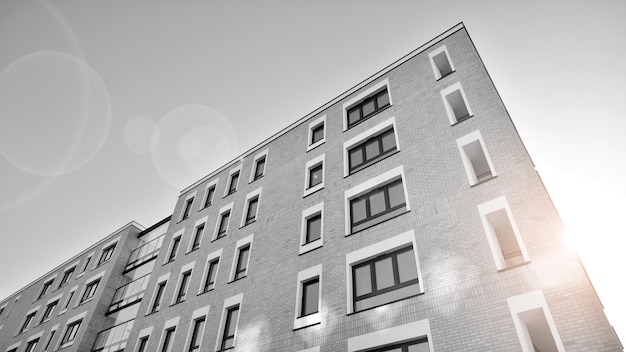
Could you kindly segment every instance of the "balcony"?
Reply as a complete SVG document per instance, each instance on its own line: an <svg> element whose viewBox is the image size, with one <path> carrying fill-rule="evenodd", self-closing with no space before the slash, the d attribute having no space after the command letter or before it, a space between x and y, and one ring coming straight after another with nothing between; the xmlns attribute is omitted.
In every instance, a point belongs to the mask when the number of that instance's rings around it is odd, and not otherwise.
<svg viewBox="0 0 626 352"><path fill-rule="evenodd" d="M125 347L133 326L135 320L131 320L109 328L98 333L93 347L91 351L94 352L112 352L123 351Z"/></svg>
<svg viewBox="0 0 626 352"><path fill-rule="evenodd" d="M163 242L164 234L153 240L144 244L137 248L132 251L128 262L124 271L126 273L152 260L156 259Z"/></svg>
<svg viewBox="0 0 626 352"><path fill-rule="evenodd" d="M108 310L107 314L111 314L135 303L140 302L143 297L145 289L146 289L150 278L150 273L118 288L114 294L113 298Z"/></svg>

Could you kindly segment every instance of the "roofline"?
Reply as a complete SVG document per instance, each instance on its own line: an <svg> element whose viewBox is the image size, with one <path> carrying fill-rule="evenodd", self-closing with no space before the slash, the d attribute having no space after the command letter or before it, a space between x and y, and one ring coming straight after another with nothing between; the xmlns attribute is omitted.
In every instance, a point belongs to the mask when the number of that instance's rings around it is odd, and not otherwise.
<svg viewBox="0 0 626 352"><path fill-rule="evenodd" d="M0 306L1 305L9 301L13 297L21 293L36 283L45 278L51 274L55 271L66 266L75 260L76 258L81 256L101 244L113 237L117 235L124 230L130 227L135 227L141 231L145 231L145 227L135 221L131 221L121 227L89 247L78 254L60 264L23 287L0 302Z"/></svg>
<svg viewBox="0 0 626 352"><path fill-rule="evenodd" d="M324 104L298 120L279 131L273 135L254 146L209 174L184 189L180 193L181 195L187 192L221 172L244 159L247 156L258 150L262 147L298 126L319 113L375 80L386 74L400 65L418 55L437 42L464 28L463 21L454 26L432 39L415 49L389 65L380 70L351 88L345 91L338 96Z"/></svg>
<svg viewBox="0 0 626 352"><path fill-rule="evenodd" d="M145 229L138 234L138 237L141 237L157 228L166 223L170 221L172 216L170 215L156 223L148 228Z"/></svg>

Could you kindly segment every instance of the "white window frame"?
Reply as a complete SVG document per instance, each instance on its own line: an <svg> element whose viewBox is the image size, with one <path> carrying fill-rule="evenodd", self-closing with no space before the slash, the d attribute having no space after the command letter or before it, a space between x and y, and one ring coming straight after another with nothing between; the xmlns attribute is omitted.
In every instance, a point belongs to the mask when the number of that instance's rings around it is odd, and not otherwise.
<svg viewBox="0 0 626 352"><path fill-rule="evenodd" d="M448 51L446 45L443 45L438 48L430 52L428 56L433 70L434 75L436 80L440 80L443 77L438 67L434 61L434 57L438 55L443 52L445 55L451 68L451 72L447 75L453 74L456 70L455 67L452 61Z"/></svg>
<svg viewBox="0 0 626 352"><path fill-rule="evenodd" d="M65 324L64 328L62 329L62 333L60 334L60 338L57 342L55 347L53 351L59 350L61 348L66 348L73 345L77 338L67 343L69 344L62 346L61 347L61 343L67 331L68 326L74 323L79 320L83 320L86 316L88 311L84 311L83 313L76 315L71 318L69 318ZM83 325L82 321L80 325L78 329ZM76 337L78 337L78 333L77 331Z"/></svg>
<svg viewBox="0 0 626 352"><path fill-rule="evenodd" d="M212 205L215 198L215 194L217 193L217 186L219 181L219 177L214 180L208 183L205 189L204 195L202 201L201 208L202 206L201 210L207 208L205 205L206 204L209 193L208 191L213 187L215 188L213 193L213 197L211 200L211 205Z"/></svg>
<svg viewBox="0 0 626 352"><path fill-rule="evenodd" d="M343 145L344 167L344 177L348 177L350 174L349 159L349 155L348 151L353 147L365 141L371 137L376 135L387 129L391 126L393 128L397 151L392 153L397 153L400 149L398 134L398 129L396 123L395 117L391 117L391 118L384 121L361 133L346 141Z"/></svg>
<svg viewBox="0 0 626 352"><path fill-rule="evenodd" d="M300 241L299 254L303 254L310 251L323 246L324 232L324 202L321 202L303 210L302 215L301 228ZM320 238L316 240L306 244L307 228L307 223L309 219L317 215L317 214L321 214L321 219Z"/></svg>
<svg viewBox="0 0 626 352"><path fill-rule="evenodd" d="M327 124L326 123L326 114L310 122L308 126L307 148L307 152L325 143L326 139ZM313 134L313 130L321 125L322 123L324 127L323 130L323 138L315 143L312 143Z"/></svg>
<svg viewBox="0 0 626 352"><path fill-rule="evenodd" d="M253 242L254 234L248 236L237 241L236 243L231 270L229 277L229 283L234 282L236 273L239 256L240 250L245 247L249 245L249 251L247 260L246 265L246 269L245 276L239 279L244 278L248 276L250 259L252 255L252 246Z"/></svg>
<svg viewBox="0 0 626 352"><path fill-rule="evenodd" d="M39 332L39 333L29 336L26 341L26 345L27 347L29 343L35 339L39 339L39 340L35 346L35 348L38 346L40 346L40 348L36 350L42 350L41 345L41 338L43 337L44 331Z"/></svg>
<svg viewBox="0 0 626 352"><path fill-rule="evenodd" d="M48 337L44 340L44 344L41 350L42 351L48 351L48 349L46 349L46 345L48 345L48 344L54 348L54 345L51 340L54 336L58 330L59 326L59 324L54 324L56 325L52 326L46 337Z"/></svg>
<svg viewBox="0 0 626 352"><path fill-rule="evenodd" d="M200 235L200 242L199 246L201 246L206 234L207 230L207 226L208 216L206 216L201 219L197 221L194 225L192 232L191 237L189 241L188 246L186 253L189 253L194 250L193 248L193 244L196 234L197 230L200 226L204 224L204 229L203 229L201 234Z"/></svg>
<svg viewBox="0 0 626 352"><path fill-rule="evenodd" d="M416 339L427 338L429 347L429 351L435 351L433 346L431 329L430 328L429 319L425 319L381 330L349 338L348 339L348 352L357 352L393 344Z"/></svg>
<svg viewBox="0 0 626 352"><path fill-rule="evenodd" d="M203 329L199 334L200 344L199 342L200 348L200 352L202 349L202 345L204 332L208 324L208 316L210 308L210 305L208 305L197 309L192 312L190 323L186 340L184 345L182 351L188 351L190 346L192 336L195 323L196 320L203 317L205 318L205 323Z"/></svg>
<svg viewBox="0 0 626 352"><path fill-rule="evenodd" d="M182 203L182 206L179 213L179 218L177 222L180 222L187 218L184 217L183 219L186 207L186 206L189 200L192 199L191 204L189 209L189 213L188 217L191 216L191 213L193 209L193 205L196 199L196 197L197 191L193 191L193 192L187 195Z"/></svg>
<svg viewBox="0 0 626 352"><path fill-rule="evenodd" d="M269 148L268 148L259 153L254 156L252 165L252 169L250 175L249 182L247 183L251 183L255 181L255 175L258 161L264 157L265 157L265 163L262 177L264 177L266 173L268 157Z"/></svg>
<svg viewBox="0 0 626 352"><path fill-rule="evenodd" d="M234 192L232 193L235 193L239 188L239 184L241 180L242 176L242 170L243 164L239 164L238 166L230 170L228 176L225 189L224 192L223 198L227 197L229 194L229 190L231 186L232 178L233 175L237 172L239 172L239 176L237 182L236 188Z"/></svg>
<svg viewBox="0 0 626 352"><path fill-rule="evenodd" d="M218 264L215 273L217 281L217 276L219 272L220 263L222 256L223 252L223 248L220 249L208 254L207 258L205 262L205 267L203 272L202 277L201 283L198 290L198 295L199 295L205 292L208 292L214 289L214 287L206 291L202 291L205 285L207 280L208 271L210 266L210 263L216 259L218 260Z"/></svg>
<svg viewBox="0 0 626 352"><path fill-rule="evenodd" d="M110 248L111 246L115 246L113 252L114 253L121 238L121 236L119 236L114 239L102 245L99 251L98 259L95 263L96 267L103 265L104 265L110 261L111 261L113 254L111 256L109 259L101 263L100 262L105 251L106 250Z"/></svg>
<svg viewBox="0 0 626 352"><path fill-rule="evenodd" d="M83 301L82 300L87 288L90 284L98 280L103 281L101 280L106 272L106 270L104 270L99 273L93 276L86 280L81 291L80 296L80 297L77 302L75 307L89 302L93 300L96 296L98 291L97 290L102 288L99 282L97 288L96 286L96 290L93 295L93 296Z"/></svg>
<svg viewBox="0 0 626 352"><path fill-rule="evenodd" d="M460 92L469 115L468 119L474 116L473 111L469 103L463 88L460 82L456 82L441 91L440 93L449 119L450 125L454 125L460 122L462 122L457 120L457 119L452 108L447 100L447 96L452 93L458 90Z"/></svg>
<svg viewBox="0 0 626 352"><path fill-rule="evenodd" d="M233 210L234 202L232 202L224 206L219 210L215 227L213 236L212 241L214 241L218 239L218 234L221 222L223 216L226 212L230 212L230 213L226 229L226 232L224 236L228 235L228 230L233 217Z"/></svg>
<svg viewBox="0 0 626 352"><path fill-rule="evenodd" d="M167 264L175 260L178 256L178 251L180 251L180 247L182 246L182 236L184 235L185 229L186 228L182 228L182 229L178 231L173 234L164 259L163 265ZM178 245L177 252L173 260L170 261L171 252L173 248L174 243L177 238L180 238L180 241Z"/></svg>
<svg viewBox="0 0 626 352"><path fill-rule="evenodd" d="M134 348L133 351L138 352L139 350L140 343L143 338L147 336L148 338L147 340L147 344L149 344L151 335L152 334L153 326L151 326L143 329L138 333L138 337Z"/></svg>
<svg viewBox="0 0 626 352"><path fill-rule="evenodd" d="M322 309L321 305L322 301L322 264L309 268L298 273L297 278L296 299L293 330L295 330L321 323L321 313ZM303 291L303 283L318 276L318 312L306 316L300 317L302 307Z"/></svg>
<svg viewBox="0 0 626 352"><path fill-rule="evenodd" d="M163 327L157 348L158 351L161 351L166 333L167 330L172 328L173 326L175 330L171 341L172 347L177 332L180 318L180 316L177 316L166 321ZM171 352L175 350L171 348L167 350L167 352Z"/></svg>
<svg viewBox="0 0 626 352"><path fill-rule="evenodd" d="M259 188L247 194L245 199L243 212L240 225L239 227L241 228L247 225L246 223L246 219L249 206L251 200L257 197L257 206L255 215L255 219L252 223L256 222L258 219L258 214L260 206L261 200L262 187L259 187Z"/></svg>
<svg viewBox="0 0 626 352"><path fill-rule="evenodd" d="M527 326L518 314L541 308L543 312L547 323L558 351L562 352L566 351L555 323L542 290L533 291L507 298L509 308L520 343L523 352L534 352L535 350L529 336Z"/></svg>
<svg viewBox="0 0 626 352"><path fill-rule="evenodd" d="M478 205L478 210L480 217L491 251L496 267L498 271L509 268L506 264L496 235L487 217L487 215L503 209L506 213L521 252L525 264L531 260L526 249L514 217L505 196L502 196Z"/></svg>
<svg viewBox="0 0 626 352"><path fill-rule="evenodd" d="M46 303L45 306L46 307L43 312L45 315L45 311L46 311L48 306L55 301L57 301L57 305L55 307L51 313L50 317L45 321L40 321L40 325L52 319L54 314L54 309L57 309L55 308L59 307L59 303L61 303L61 299L63 295L62 293L58 295L49 299ZM43 319L43 315L42 317L39 319Z"/></svg>
<svg viewBox="0 0 626 352"><path fill-rule="evenodd" d="M185 302L187 299L192 281L192 277L195 265L195 261L191 261L193 262L188 263L181 267L176 284L173 297L171 301L170 306L180 303ZM185 292L184 296L180 302L176 302L178 294L182 284L182 280L183 274L188 272L190 273L189 278L187 282L187 288Z"/></svg>
<svg viewBox="0 0 626 352"><path fill-rule="evenodd" d="M308 161L305 166L305 175L304 192L303 197L305 197L320 190L324 188L326 168L325 163L325 154L322 154ZM322 181L318 184L314 186L309 188L310 176L310 170L320 165L322 165Z"/></svg>
<svg viewBox="0 0 626 352"><path fill-rule="evenodd" d="M92 265L95 264L91 262L95 254L95 251L93 251L86 256L85 257L85 264L82 265L82 271L75 277L78 278L82 276L87 272L89 268L89 264L91 264L92 270L94 266Z"/></svg>
<svg viewBox="0 0 626 352"><path fill-rule="evenodd" d="M76 273L78 268L79 261L77 260L71 264L67 265L62 272L61 279L62 280L65 275L66 272L73 268L75 270L72 272L72 276L70 276L66 284L65 285L69 284L69 283L72 278ZM57 290L64 286L61 286L62 282L60 282L58 288L57 286Z"/></svg>
<svg viewBox="0 0 626 352"><path fill-rule="evenodd" d="M75 297L79 285L75 285L75 286L71 288L68 292L68 295L63 305L57 315L61 315L67 311L68 309L72 307L71 304L71 299ZM73 292L74 294L71 293Z"/></svg>
<svg viewBox="0 0 626 352"><path fill-rule="evenodd" d="M6 352L11 351L15 349L19 350L19 346L21 345L22 341L18 341L20 342L14 343L14 344L7 347Z"/></svg>
<svg viewBox="0 0 626 352"><path fill-rule="evenodd" d="M54 274L41 281L43 283L41 289L39 290L35 300L36 301L40 299L45 297L45 293L42 297L41 294L45 285L45 284L50 283L50 284L47 289L46 294L50 293L53 289L54 282L57 276L58 276L58 272Z"/></svg>
<svg viewBox="0 0 626 352"><path fill-rule="evenodd" d="M471 161L464 148L467 145L476 141L478 141L482 149L482 151L485 157L492 175L491 178L496 177L497 175L490 156L487 149L484 141L480 132L480 130L476 130L461 137L456 140L457 146L459 150L466 173L470 186L473 186L486 180L479 181L472 165Z"/></svg>
<svg viewBox="0 0 626 352"><path fill-rule="evenodd" d="M409 194L407 188L407 179L405 176L403 165L397 167L375 177L356 186L349 189L344 192L344 210L345 232L345 236L348 236L352 234L351 228L350 209L350 201L355 198L360 196L384 184L400 179L402 180L407 212L411 210L409 198Z"/></svg>
<svg viewBox="0 0 626 352"><path fill-rule="evenodd" d="M152 309L155 303L158 288L162 282L166 282L163 292L160 298L161 302L160 307L155 313L159 311L163 308L162 303L164 301L165 297L165 293L167 289L167 282L169 282L170 274L170 272L159 277L158 278L156 282L155 286L152 292L152 295L148 307L146 314L146 315L153 314Z"/></svg>
<svg viewBox="0 0 626 352"><path fill-rule="evenodd" d="M41 304L29 310L24 314L24 319L20 320L21 322L18 327L18 331L17 331L16 335L19 335L24 333L31 329L33 327L37 325L36 321L37 319L37 314L40 308L41 308ZM35 313L34 314L28 325L25 330L21 330L24 325L25 322L26 324L26 319L31 313Z"/></svg>
<svg viewBox="0 0 626 352"><path fill-rule="evenodd" d="M216 340L215 351L220 351L226 322L226 313L228 309L238 305L237 327L236 325L233 341L233 346L236 346L236 340L237 334L239 330L240 321L242 310L243 297L244 293L240 293L240 294L227 298L224 303L221 316L220 323L218 330L218 335Z"/></svg>
<svg viewBox="0 0 626 352"><path fill-rule="evenodd" d="M369 260L381 254L393 252L404 247L411 245L415 256L416 265L420 294L424 294L424 288L423 283L414 229L395 236L349 253L346 256L346 276L347 310L347 314L354 314L354 300L352 287L353 283L352 266Z"/></svg>
<svg viewBox="0 0 626 352"><path fill-rule="evenodd" d="M389 99L389 105L393 107L393 102L390 89L389 80L387 77L379 82L367 89L357 95L344 103L343 103L342 107L343 121L343 130L344 132L348 130L348 119L347 112L348 108L361 101L365 99L374 93L380 90L384 87L386 87Z"/></svg>

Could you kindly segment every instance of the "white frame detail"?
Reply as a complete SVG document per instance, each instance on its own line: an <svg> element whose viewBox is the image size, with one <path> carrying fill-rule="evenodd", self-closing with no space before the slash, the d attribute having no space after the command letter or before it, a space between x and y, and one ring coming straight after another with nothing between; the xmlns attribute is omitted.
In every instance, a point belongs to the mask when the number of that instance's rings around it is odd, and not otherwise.
<svg viewBox="0 0 626 352"><path fill-rule="evenodd" d="M175 260L178 256L178 251L179 251L182 244L182 236L184 235L185 229L186 228L183 228L173 234L165 256L165 261L164 259L163 265L167 264ZM175 254L174 259L170 260L174 243L177 238L180 238L179 244Z"/></svg>
<svg viewBox="0 0 626 352"><path fill-rule="evenodd" d="M248 236L237 241L234 253L232 265L228 283L235 282L236 269L238 262L240 250L244 247L249 246L249 251L247 260L246 265L246 269L245 276L239 279L244 278L248 276L248 272L250 268L249 265L252 252L252 246L254 234Z"/></svg>
<svg viewBox="0 0 626 352"><path fill-rule="evenodd" d="M267 167L268 156L269 148L268 148L257 154L254 157L252 165L252 169L250 175L249 182L247 183L251 183L255 181L255 175L258 161L262 158L265 157L265 163L262 177L265 176Z"/></svg>
<svg viewBox="0 0 626 352"><path fill-rule="evenodd" d="M75 286L71 288L68 292L68 296L65 301L62 307L57 314L58 315L56 316L61 315L67 311L71 306L71 299L75 296L79 285L75 285Z"/></svg>
<svg viewBox="0 0 626 352"><path fill-rule="evenodd" d="M237 324L235 330L233 341L233 346L236 346L236 341L237 333L239 329L239 325L242 309L243 293L239 294L226 299L224 303L221 316L220 323L218 330L218 335L216 340L215 351L220 351L226 322L226 313L228 309L238 305L238 311Z"/></svg>
<svg viewBox="0 0 626 352"><path fill-rule="evenodd" d="M390 253L409 245L412 246L415 258L420 294L424 294L424 288L414 230L411 230L395 236L355 251L351 252L346 255L346 282L347 304L347 314L354 314L354 300L352 286L353 282L352 271L352 266L359 264L379 255L386 253Z"/></svg>
<svg viewBox="0 0 626 352"><path fill-rule="evenodd" d="M322 264L318 265L299 272L297 277L296 302L295 306L294 323L293 329L295 330L321 323L321 313L322 309L321 305L322 301L321 297L322 287ZM319 291L318 294L318 312L306 316L300 317L300 313L302 308L303 288L303 283L318 276L319 283L318 286Z"/></svg>
<svg viewBox="0 0 626 352"><path fill-rule="evenodd" d="M193 209L193 203L195 202L196 198L197 190L194 190L194 191L190 193L186 196L184 201L182 203L182 207L179 214L179 218L177 222L180 222L187 218L183 218L188 201L192 198L191 203L189 210L190 215ZM190 216L189 214L188 217Z"/></svg>
<svg viewBox="0 0 626 352"><path fill-rule="evenodd" d="M348 151L353 147L363 142L369 138L374 136L384 131L390 127L394 130L394 134L396 146L397 151L400 151L400 147L395 117L391 117L391 118L384 121L361 133L346 141L343 145L344 167L344 177L348 177L350 174L349 160L349 156Z"/></svg>
<svg viewBox="0 0 626 352"><path fill-rule="evenodd" d="M455 91L459 91L461 95L469 115L468 119L474 116L473 112L467 98L462 86L460 82L457 82L442 90L440 93L449 119L450 125L454 125L459 122L456 117L453 110L448 101L447 96Z"/></svg>
<svg viewBox="0 0 626 352"><path fill-rule="evenodd" d="M217 281L217 276L219 272L220 263L222 256L223 252L223 248L221 248L209 254L208 254L207 258L205 262L205 267L202 276L200 285L198 291L198 295L202 294L202 293L210 291L214 289L214 287L206 291L202 291L205 285L207 280L208 271L210 266L210 263L216 259L218 259L218 262L215 274Z"/></svg>
<svg viewBox="0 0 626 352"><path fill-rule="evenodd" d="M234 202L232 202L224 206L219 210L215 227L213 236L212 241L214 241L218 239L218 234L220 226L221 221L223 216L226 212L230 212L229 218L228 221L226 228L226 232L224 236L228 235L228 229L233 216L233 210Z"/></svg>
<svg viewBox="0 0 626 352"><path fill-rule="evenodd" d="M322 154L308 161L305 166L305 175L304 192L303 197L305 197L320 190L324 188L326 167L325 166L325 154ZM322 181L318 184L312 187L308 187L310 183L310 170L320 165L322 165Z"/></svg>
<svg viewBox="0 0 626 352"><path fill-rule="evenodd" d="M94 266L92 265L95 264L91 262L95 254L95 251L93 251L86 256L85 257L85 262L82 266L82 271L75 277L78 278L82 276L87 272L89 268L89 264L91 264L92 270Z"/></svg>
<svg viewBox="0 0 626 352"><path fill-rule="evenodd" d="M83 301L83 297L85 293L88 286L94 282L98 280L101 280L106 272L106 270L104 270L99 273L93 276L86 280L81 291L80 297L77 303L76 302L76 307L85 303L89 302L94 299L97 293L97 289L100 288L100 283L98 283L98 287L96 287L96 290L92 296Z"/></svg>
<svg viewBox="0 0 626 352"><path fill-rule="evenodd" d="M190 286L192 281L192 277L195 265L195 261L185 264L180 270L176 284L174 294L170 306L183 302L187 299L189 291ZM188 285L184 295L180 302L176 302L179 291L181 287L183 274L189 272L190 274L187 284Z"/></svg>
<svg viewBox="0 0 626 352"><path fill-rule="evenodd" d="M68 326L74 323L79 320L82 320L86 317L87 311L84 311L84 312L80 314L68 319L60 335L59 334L60 338L55 345L57 345L53 349L53 351L59 350L61 348L65 348L70 346L73 345L76 340L76 338L69 342L65 345L61 346L62 341L67 331ZM80 326L78 328L79 330L82 325L82 321L81 321ZM78 332L75 334L78 335Z"/></svg>
<svg viewBox="0 0 626 352"><path fill-rule="evenodd" d="M48 349L46 347L47 345L55 347L51 340L55 337L54 336L58 330L59 326L59 324L54 324L56 325L52 326L46 337L48 337L44 340L44 344L42 349L40 350L43 351L48 351Z"/></svg>
<svg viewBox="0 0 626 352"><path fill-rule="evenodd" d="M95 263L96 267L103 265L107 263L111 260L112 257L101 263L100 262L105 251L106 250L110 248L111 246L115 246L114 251L113 249L114 253L116 248L117 250L117 245L119 242L121 238L121 236L119 236L114 239L108 242L101 246L99 253L97 262Z"/></svg>
<svg viewBox="0 0 626 352"><path fill-rule="evenodd" d="M303 254L312 250L323 246L324 230L324 202L321 202L303 210L302 214L301 229L300 240L299 255ZM316 240L306 244L307 228L307 224L308 220L318 214L321 214L321 219L320 238Z"/></svg>
<svg viewBox="0 0 626 352"><path fill-rule="evenodd" d="M190 253L193 249L193 244L196 234L197 230L200 226L204 224L204 227L201 234L200 235L200 242L199 246L201 246L204 239L207 228L208 216L206 216L201 219L197 221L194 225L191 236L186 253Z"/></svg>
<svg viewBox="0 0 626 352"><path fill-rule="evenodd" d="M157 350L160 351L162 350L165 336L167 330L173 327L175 328L172 338L171 342L172 346L178 329L179 319L180 321L180 316L178 316L173 318L166 321L163 327L161 335L159 342L157 346ZM170 348L166 351L168 352L172 352L173 350L174 349Z"/></svg>
<svg viewBox="0 0 626 352"><path fill-rule="evenodd" d="M430 351L434 351L432 340L432 336L430 328L429 319L424 319L418 321L381 330L370 333L348 338L348 352L356 352L366 350L381 346L389 345L415 339L427 338Z"/></svg>
<svg viewBox="0 0 626 352"><path fill-rule="evenodd" d="M149 344L151 335L152 334L153 326L151 326L143 329L138 333L138 337L134 348L133 351L138 352L141 340L145 337L148 337L147 341L147 345Z"/></svg>
<svg viewBox="0 0 626 352"><path fill-rule="evenodd" d="M75 274L76 274L78 268L79 260L77 260L71 264L67 265L62 272L63 274L61 277L61 281L65 275L66 272L73 268L74 270L68 280L66 284L67 285ZM59 286L57 286L57 290L62 287L62 282L59 282Z"/></svg>
<svg viewBox="0 0 626 352"><path fill-rule="evenodd" d="M237 184L235 189L236 190L229 194L235 193L239 188L239 182L241 181L242 175L241 171L242 171L243 164L239 164L239 165L231 169L229 172L223 197L224 198L228 196L230 187L231 187L232 177L236 172L239 172L239 176L237 180Z"/></svg>
<svg viewBox="0 0 626 352"><path fill-rule="evenodd" d="M217 193L217 186L219 181L219 177L214 180L210 182L209 182L205 188L203 199L201 206L201 210L206 208L206 204L208 195L208 190L212 188L213 187L215 188L212 199L211 200L211 204L212 204L215 198L215 194Z"/></svg>
<svg viewBox="0 0 626 352"><path fill-rule="evenodd" d="M16 335L19 335L24 333L31 329L31 327L38 325L36 322L37 314L40 308L41 308L41 304L29 310L24 314L24 318L21 320L21 324L19 324L18 329ZM33 316L24 330L22 330L23 327L26 322L26 318L33 313Z"/></svg>
<svg viewBox="0 0 626 352"><path fill-rule="evenodd" d="M165 295L165 294L167 287L167 282L169 282L170 274L172 273L168 273L158 277L155 286L152 292L152 295L150 299L148 309L145 315L153 314L152 310L155 304L157 291L159 287L162 282L165 282L165 286L160 298L158 298L162 301L159 303L159 308L154 312L157 312L161 310Z"/></svg>
<svg viewBox="0 0 626 352"><path fill-rule="evenodd" d="M326 115L324 115L309 123L308 127L307 148L307 152L325 143L326 139L326 133L327 129L326 120ZM312 143L313 134L313 130L321 125L322 123L324 127L323 130L324 135L322 139L314 143Z"/></svg>
<svg viewBox="0 0 626 352"><path fill-rule="evenodd" d="M245 199L243 212L240 225L239 228L241 228L247 225L246 223L246 219L250 201L256 197L257 197L257 206L255 215L255 219L252 223L257 221L258 217L258 213L260 206L261 195L262 191L262 187L260 187L255 190L247 194Z"/></svg>
<svg viewBox="0 0 626 352"><path fill-rule="evenodd" d="M487 180L479 180L475 172L471 161L464 147L476 141L479 143L490 170L491 174L490 179L497 176L496 172L482 136L479 129L455 140L457 144L470 186L486 181Z"/></svg>
<svg viewBox="0 0 626 352"><path fill-rule="evenodd" d="M374 93L380 90L386 86L389 99L389 105L393 107L393 102L390 90L389 79L385 78L352 98L344 103L343 102L342 108L343 120L343 130L344 132L348 130L348 119L347 112L348 108L365 99Z"/></svg>
<svg viewBox="0 0 626 352"><path fill-rule="evenodd" d="M194 326L197 319L204 317L205 319L205 323L203 329L199 334L199 340L200 351L202 348L203 336L205 331L208 324L208 316L210 308L210 304L201 308L194 310L191 317L190 324L188 332L187 337L183 346L183 351L187 351L190 346L189 345L191 341Z"/></svg>
<svg viewBox="0 0 626 352"><path fill-rule="evenodd" d="M434 61L434 57L438 55L443 52L445 55L451 68L451 72L448 75L455 72L456 70L448 51L446 45L443 45L438 48L430 52L428 56L435 76L435 80L439 80L443 77L439 68Z"/></svg>

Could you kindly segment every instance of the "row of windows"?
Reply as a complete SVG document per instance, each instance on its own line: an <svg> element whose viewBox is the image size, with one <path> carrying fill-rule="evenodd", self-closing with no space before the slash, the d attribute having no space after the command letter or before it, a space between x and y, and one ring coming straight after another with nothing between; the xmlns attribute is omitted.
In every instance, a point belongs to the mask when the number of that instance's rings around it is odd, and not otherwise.
<svg viewBox="0 0 626 352"><path fill-rule="evenodd" d="M34 352L38 345L41 348L36 351L54 351L71 346L74 342L76 338L86 312L84 313L69 319L66 324L60 339L56 344L56 347L53 343L53 339L56 335L59 326L58 324L52 327L46 339L42 339L43 335L43 331L38 334L32 336L27 339L25 347L23 351L28 352ZM18 343L8 347L7 352L17 352L21 343ZM40 345L41 341L44 345Z"/></svg>

